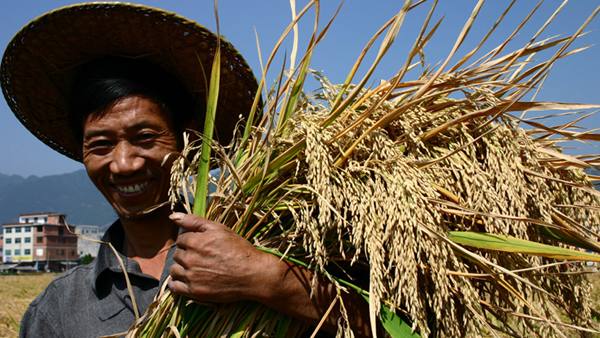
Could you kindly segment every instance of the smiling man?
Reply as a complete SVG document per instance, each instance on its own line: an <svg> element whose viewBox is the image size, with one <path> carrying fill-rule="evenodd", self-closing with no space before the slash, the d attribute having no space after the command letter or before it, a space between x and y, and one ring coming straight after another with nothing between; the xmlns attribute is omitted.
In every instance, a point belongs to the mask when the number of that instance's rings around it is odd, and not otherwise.
<svg viewBox="0 0 600 338"><path fill-rule="evenodd" d="M217 41L216 37L202 26L174 14L148 7L117 3L95 3L77 5L57 10L40 17L20 31L6 50L2 63L2 88L7 101L16 115L31 132L54 149L84 164L90 178L117 212L119 218L109 229L103 240L112 244L125 264L137 305L132 302L123 272L117 258L108 246L102 245L94 263L71 270L56 279L32 303L22 319L20 337L94 337L125 332L135 322L136 314L145 311L168 276L172 277L169 286L174 292L203 301L218 302L254 300L316 327L336 295L335 287L323 280L310 298L311 272L277 257L258 250L247 241L221 224L170 210L167 203L172 159L163 164L165 156L182 149L184 130L194 128L203 118L205 87L204 70L209 69ZM257 87L254 77L243 59L230 44L221 45L223 64L216 135L220 142L228 144L238 119L249 112ZM343 296L349 307L349 317L357 336L370 335L367 304L356 293ZM336 309L325 320L324 330L335 334L340 311Z"/></svg>

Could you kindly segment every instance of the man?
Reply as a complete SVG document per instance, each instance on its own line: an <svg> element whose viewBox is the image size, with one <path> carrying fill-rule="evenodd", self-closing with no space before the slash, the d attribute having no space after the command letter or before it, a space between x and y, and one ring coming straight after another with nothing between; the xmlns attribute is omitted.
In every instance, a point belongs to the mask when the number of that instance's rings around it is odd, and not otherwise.
<svg viewBox="0 0 600 338"><path fill-rule="evenodd" d="M162 207L148 213L148 209L165 202L168 196L171 159L162 165L165 155L181 150L183 133L186 128L193 128L202 121L206 80L203 75L210 67L217 39L210 31L182 17L153 8L117 3L94 3L77 5L57 10L40 17L20 31L6 50L2 63L2 89L12 110L29 130L54 149L84 164L90 178L115 209L119 217L106 234L104 241L110 242L124 261L136 303L132 302L126 280L115 255L108 246L102 246L94 264L74 269L57 278L30 306L23 318L20 335L24 337L91 337L124 333L135 320L136 313L145 311L162 283L171 275L169 286L173 292L207 302L257 301L316 327L337 294L334 287L324 280L320 282L314 296L310 297L311 272L255 248L247 241L223 225ZM232 46L226 43L221 46L223 67L216 135L220 142L227 145L238 118L248 112L256 91L256 82L246 63ZM367 304L356 294L344 295L345 304L350 304L349 317L357 336L369 336ZM336 308L326 319L323 330L335 333L339 312Z"/></svg>

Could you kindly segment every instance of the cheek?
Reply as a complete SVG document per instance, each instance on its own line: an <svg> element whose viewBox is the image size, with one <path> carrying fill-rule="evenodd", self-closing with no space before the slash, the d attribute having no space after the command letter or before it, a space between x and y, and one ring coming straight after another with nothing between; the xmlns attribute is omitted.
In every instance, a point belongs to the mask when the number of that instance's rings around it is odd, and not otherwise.
<svg viewBox="0 0 600 338"><path fill-rule="evenodd" d="M154 162L159 162L160 165L165 159L167 155L169 155L163 167L169 166L167 165L177 158L183 149L184 148L174 141L176 140L173 138L172 142L163 142L148 151L145 155L148 157L152 157Z"/></svg>
<svg viewBox="0 0 600 338"><path fill-rule="evenodd" d="M93 182L97 185L97 183L101 174L102 170L101 169L102 167L98 160L93 158L88 157L84 157L83 162L84 165L86 169L88 176L91 180Z"/></svg>

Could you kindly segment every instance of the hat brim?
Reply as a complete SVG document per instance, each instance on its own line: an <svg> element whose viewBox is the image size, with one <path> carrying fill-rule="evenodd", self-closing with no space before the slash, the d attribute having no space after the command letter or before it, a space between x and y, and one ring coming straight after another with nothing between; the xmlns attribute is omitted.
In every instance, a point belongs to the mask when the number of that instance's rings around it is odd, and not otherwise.
<svg viewBox="0 0 600 338"><path fill-rule="evenodd" d="M175 75L187 86L194 97L197 107L205 107L206 90L218 39L214 33L195 22L173 13L147 6L116 2L94 2L74 5L58 9L40 16L19 31L9 44L2 59L0 79L3 93L11 109L24 126L39 139L57 151L81 163L81 151L70 125L69 111L70 93L74 79L81 65L96 58L109 55L148 59ZM215 139L222 144L229 144L239 118L248 115L257 91L257 82L251 70L241 55L229 42L221 38L221 70L219 98L215 127ZM198 121L200 127L204 121Z"/></svg>

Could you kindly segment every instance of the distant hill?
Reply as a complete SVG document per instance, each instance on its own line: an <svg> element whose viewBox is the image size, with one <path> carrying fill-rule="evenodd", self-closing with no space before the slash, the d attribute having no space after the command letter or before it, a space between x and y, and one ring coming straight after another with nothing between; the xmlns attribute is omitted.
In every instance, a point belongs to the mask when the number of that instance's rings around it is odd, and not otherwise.
<svg viewBox="0 0 600 338"><path fill-rule="evenodd" d="M67 214L67 222L74 225L96 225L103 228L111 224L117 217L115 212L89 179L84 169L72 173L40 177L32 176L25 178L18 175L9 176L0 173L0 224L5 223L17 222L20 214L43 212L57 212Z"/></svg>

